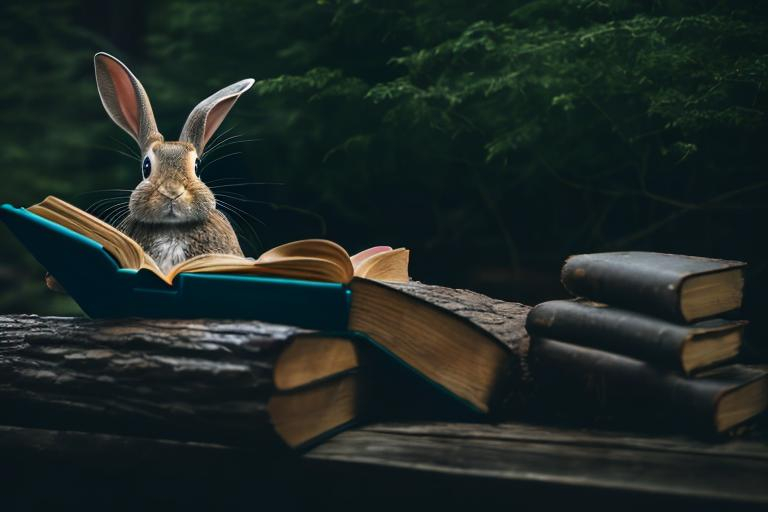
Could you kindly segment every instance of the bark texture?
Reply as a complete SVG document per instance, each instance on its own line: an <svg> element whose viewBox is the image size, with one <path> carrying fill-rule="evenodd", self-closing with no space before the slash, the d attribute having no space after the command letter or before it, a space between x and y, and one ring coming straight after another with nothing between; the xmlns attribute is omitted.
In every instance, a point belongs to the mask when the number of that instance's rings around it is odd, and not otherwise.
<svg viewBox="0 0 768 512"><path fill-rule="evenodd" d="M525 327L527 316L532 307L520 303L503 301L467 289L458 289L426 284L416 281L405 283L386 283L387 286L443 309L463 318L482 330L487 332L508 348L512 356L512 378L501 409L517 410L528 398L530 392L528 388L531 378L528 362L530 346L530 337Z"/></svg>
<svg viewBox="0 0 768 512"><path fill-rule="evenodd" d="M5 423L93 431L246 444L274 440L265 404L273 391L272 372L275 357L299 328L253 322L194 320L155 320L137 319L98 321L80 318L26 316L0 316L0 419Z"/></svg>
<svg viewBox="0 0 768 512"><path fill-rule="evenodd" d="M425 284L417 281L412 281L408 283L385 283L388 286L446 310L464 318L486 331L508 347L512 353L519 355L527 354L529 343L529 337L525 328L526 317L531 308L523 304L495 299L470 290L449 288L441 286Z"/></svg>

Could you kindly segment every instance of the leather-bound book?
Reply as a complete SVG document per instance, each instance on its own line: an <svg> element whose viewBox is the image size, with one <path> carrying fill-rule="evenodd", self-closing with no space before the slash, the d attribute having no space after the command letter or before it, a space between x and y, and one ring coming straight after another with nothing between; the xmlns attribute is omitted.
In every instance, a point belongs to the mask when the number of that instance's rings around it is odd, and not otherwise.
<svg viewBox="0 0 768 512"><path fill-rule="evenodd" d="M673 321L690 322L738 309L742 303L744 262L649 252L610 252L569 256L562 269L561 279L564 286L572 295L661 317Z"/></svg>
<svg viewBox="0 0 768 512"><path fill-rule="evenodd" d="M742 344L742 333L747 322L716 319L705 320L692 324L679 324L656 318L648 315L585 300L555 300L542 303L533 308L527 318L527 329L531 335L554 339L625 355L646 361L687 374L725 361L736 357Z"/></svg>
<svg viewBox="0 0 768 512"><path fill-rule="evenodd" d="M545 338L534 338L531 347L531 366L539 405L559 414L609 418L637 426L646 425L656 429L680 430L703 434L714 434L728 431L763 412L768 404L768 374L760 369L743 365L727 365L701 373L694 378L685 377L634 358Z"/></svg>

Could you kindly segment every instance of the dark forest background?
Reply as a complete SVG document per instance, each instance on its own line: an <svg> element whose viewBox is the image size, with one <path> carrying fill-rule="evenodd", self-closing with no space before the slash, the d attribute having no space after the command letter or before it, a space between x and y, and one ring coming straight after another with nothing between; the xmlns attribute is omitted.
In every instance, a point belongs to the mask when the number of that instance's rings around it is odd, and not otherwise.
<svg viewBox="0 0 768 512"><path fill-rule="evenodd" d="M418 280L476 289L498 297L532 303L560 296L559 267L568 254L622 249L649 250L744 260L750 262L745 316L755 321L753 340L763 336L768 278L767 211L768 3L760 1L612 1L585 0L313 1L61 1L35 2L6 0L0 8L0 201L24 206L53 193L82 207L121 195L100 189L132 189L140 179L139 163L120 153L133 141L111 122L100 104L93 76L92 54L103 49L126 62L146 87L165 139L175 139L191 107L218 88L247 76L257 79L256 86L242 97L221 129L240 137L211 155L203 179L221 184L268 182L219 189L234 206L245 250L252 254L296 238L327 237L354 251L381 243L412 248L412 276ZM41 269L4 228L0 228L0 312L78 313L72 300L44 289Z"/></svg>

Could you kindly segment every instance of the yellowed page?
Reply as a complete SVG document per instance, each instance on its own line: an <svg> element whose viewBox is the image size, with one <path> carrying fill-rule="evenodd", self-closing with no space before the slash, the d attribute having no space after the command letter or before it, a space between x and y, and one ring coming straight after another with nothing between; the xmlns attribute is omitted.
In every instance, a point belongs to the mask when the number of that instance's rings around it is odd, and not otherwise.
<svg viewBox="0 0 768 512"><path fill-rule="evenodd" d="M266 261L256 260L232 255L218 254L207 254L191 258L173 267L168 273L166 277L168 281L172 281L176 275L184 272L233 273L326 281L331 282L345 282L346 274L345 269L339 266L333 261L322 258L318 258L295 256L288 256L280 258L272 258Z"/></svg>
<svg viewBox="0 0 768 512"><path fill-rule="evenodd" d="M399 248L388 251L378 252L367 258L359 262L355 270L355 276L365 278L376 280L396 282L409 282L408 268L409 264L409 250L403 248Z"/></svg>
<svg viewBox="0 0 768 512"><path fill-rule="evenodd" d="M29 207L29 211L70 229L93 240L101 245L117 260L120 267L136 269L146 268L162 278L162 272L152 259L146 254L138 243L106 222L54 196L49 196L40 203Z"/></svg>

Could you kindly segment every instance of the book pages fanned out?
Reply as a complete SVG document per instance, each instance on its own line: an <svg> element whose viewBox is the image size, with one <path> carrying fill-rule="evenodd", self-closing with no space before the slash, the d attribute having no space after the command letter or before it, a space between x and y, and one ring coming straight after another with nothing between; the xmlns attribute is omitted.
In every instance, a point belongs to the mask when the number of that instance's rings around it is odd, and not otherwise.
<svg viewBox="0 0 768 512"><path fill-rule="evenodd" d="M402 248L395 249L385 246L377 246L350 257L345 249L332 241L321 239L309 239L292 242L270 249L256 259L227 254L204 254L187 259L164 273L138 243L112 226L90 214L54 196L48 196L44 201L28 208L29 211L89 238L103 246L116 260L122 268L149 270L170 286L176 276L182 273L226 273L277 277L315 281L349 283L355 276L394 282L408 282L409 250Z"/></svg>

